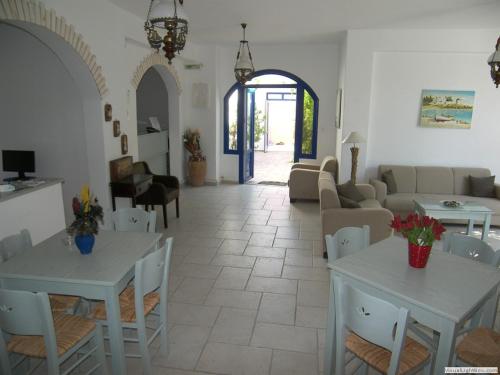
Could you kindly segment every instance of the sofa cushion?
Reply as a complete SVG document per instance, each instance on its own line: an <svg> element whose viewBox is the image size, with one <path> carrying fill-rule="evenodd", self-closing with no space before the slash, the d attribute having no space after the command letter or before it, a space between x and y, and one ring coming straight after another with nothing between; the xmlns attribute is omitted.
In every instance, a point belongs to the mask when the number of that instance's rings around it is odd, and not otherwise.
<svg viewBox="0 0 500 375"><path fill-rule="evenodd" d="M415 167L411 166L393 165L380 165L379 170L379 178L385 171L392 170L394 175L397 187L397 193L416 193L416 172Z"/></svg>
<svg viewBox="0 0 500 375"><path fill-rule="evenodd" d="M392 194L387 196L384 205L384 207L395 213L409 212L414 210L414 204L413 199L415 198L415 194L407 193L398 193Z"/></svg>
<svg viewBox="0 0 500 375"><path fill-rule="evenodd" d="M335 208L339 208L341 207L335 184L334 179L331 173L322 171L319 177L318 184L320 204L321 209Z"/></svg>
<svg viewBox="0 0 500 375"><path fill-rule="evenodd" d="M337 185L337 191L339 195L349 199L356 202L359 202L365 199L363 195L356 186L350 179L349 181L343 184L339 185Z"/></svg>
<svg viewBox="0 0 500 375"><path fill-rule="evenodd" d="M397 186L395 178L393 173L392 170L389 170L382 173L381 177L382 181L386 184L387 188L387 192L388 194L392 194L397 193Z"/></svg>
<svg viewBox="0 0 500 375"><path fill-rule="evenodd" d="M381 208L380 202L378 200L374 199L367 199L359 202L358 203L361 208Z"/></svg>
<svg viewBox="0 0 500 375"><path fill-rule="evenodd" d="M454 177L454 194L465 195L470 195L470 183L469 176L480 177L489 177L491 174L490 170L485 168L464 168L459 167L455 168L452 168Z"/></svg>
<svg viewBox="0 0 500 375"><path fill-rule="evenodd" d="M360 204L357 201L353 200L341 195L337 196L339 197L340 203L342 208L361 208Z"/></svg>
<svg viewBox="0 0 500 375"><path fill-rule="evenodd" d="M495 176L483 177L478 177L470 176L470 195L474 197L488 197L490 198L495 197L495 185L494 187L495 180Z"/></svg>
<svg viewBox="0 0 500 375"><path fill-rule="evenodd" d="M417 193L430 194L454 194L454 179L452 169L447 167L441 167L427 166L425 167L416 167L417 183Z"/></svg>

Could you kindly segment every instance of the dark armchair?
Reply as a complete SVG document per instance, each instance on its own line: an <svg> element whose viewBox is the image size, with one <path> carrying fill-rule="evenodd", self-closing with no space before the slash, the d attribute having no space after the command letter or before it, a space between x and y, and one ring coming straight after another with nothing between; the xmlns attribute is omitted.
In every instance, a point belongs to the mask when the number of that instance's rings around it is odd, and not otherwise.
<svg viewBox="0 0 500 375"><path fill-rule="evenodd" d="M153 174L146 162L135 162L133 165L133 174L149 174L153 175L153 182L149 189L144 193L140 195L136 198L136 203L145 206L146 212L149 208L150 205L153 210L155 205L161 205L163 209L164 227L168 228L167 217L167 209L166 211L167 204L175 200L176 206L176 217L179 218L179 192L180 192L178 179L174 176L166 176Z"/></svg>

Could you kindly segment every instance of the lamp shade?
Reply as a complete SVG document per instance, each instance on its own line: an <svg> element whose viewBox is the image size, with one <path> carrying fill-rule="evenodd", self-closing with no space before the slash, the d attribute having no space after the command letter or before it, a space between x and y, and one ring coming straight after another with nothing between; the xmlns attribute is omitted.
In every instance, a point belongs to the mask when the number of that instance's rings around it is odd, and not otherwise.
<svg viewBox="0 0 500 375"><path fill-rule="evenodd" d="M359 133L355 131L354 132L350 132L348 136L341 142L344 144L350 144L365 143L366 141L364 137Z"/></svg>

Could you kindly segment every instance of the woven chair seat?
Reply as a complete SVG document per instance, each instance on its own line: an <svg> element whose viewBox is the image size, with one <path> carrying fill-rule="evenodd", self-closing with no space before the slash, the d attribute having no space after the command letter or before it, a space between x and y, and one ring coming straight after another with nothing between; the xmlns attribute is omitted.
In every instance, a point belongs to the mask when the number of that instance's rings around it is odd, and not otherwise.
<svg viewBox="0 0 500 375"><path fill-rule="evenodd" d="M500 334L489 329L483 328L477 328L466 335L457 347L456 352L459 359L466 363L476 367L500 367Z"/></svg>
<svg viewBox="0 0 500 375"><path fill-rule="evenodd" d="M390 364L391 355L391 351L367 341L352 332L346 339L346 348L348 349L358 357L381 373L386 374ZM404 348L401 354L398 374L402 375L408 373L416 367L422 364L429 358L430 354L426 347L407 336Z"/></svg>
<svg viewBox="0 0 500 375"><path fill-rule="evenodd" d="M95 322L78 316L60 313L54 313L53 316L55 333L56 337L58 355L61 356L78 343L83 338L92 332L96 326ZM43 336L29 336L13 335L7 345L8 351L32 357L41 358L46 358L46 353L44 340Z"/></svg>
<svg viewBox="0 0 500 375"><path fill-rule="evenodd" d="M134 302L135 295L135 291L133 287L127 287L119 296L120 307L121 321L126 322L136 322L135 300ZM144 316L148 315L160 301L160 293L152 292L144 296ZM106 310L104 302L99 302L96 306L93 312L93 318L99 320L107 320Z"/></svg>
<svg viewBox="0 0 500 375"><path fill-rule="evenodd" d="M70 309L74 309L78 303L81 297L65 295L50 294L49 297L52 312L65 312Z"/></svg>

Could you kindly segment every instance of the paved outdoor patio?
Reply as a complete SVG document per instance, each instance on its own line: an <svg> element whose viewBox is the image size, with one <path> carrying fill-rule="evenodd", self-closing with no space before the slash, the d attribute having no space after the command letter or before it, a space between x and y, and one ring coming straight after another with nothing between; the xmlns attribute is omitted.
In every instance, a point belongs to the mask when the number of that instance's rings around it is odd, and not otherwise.
<svg viewBox="0 0 500 375"><path fill-rule="evenodd" d="M263 181L283 182L287 182L289 177L291 167L293 163L293 151L269 151L265 153L262 151L255 151L254 156L254 178L250 181L253 183L257 183Z"/></svg>

